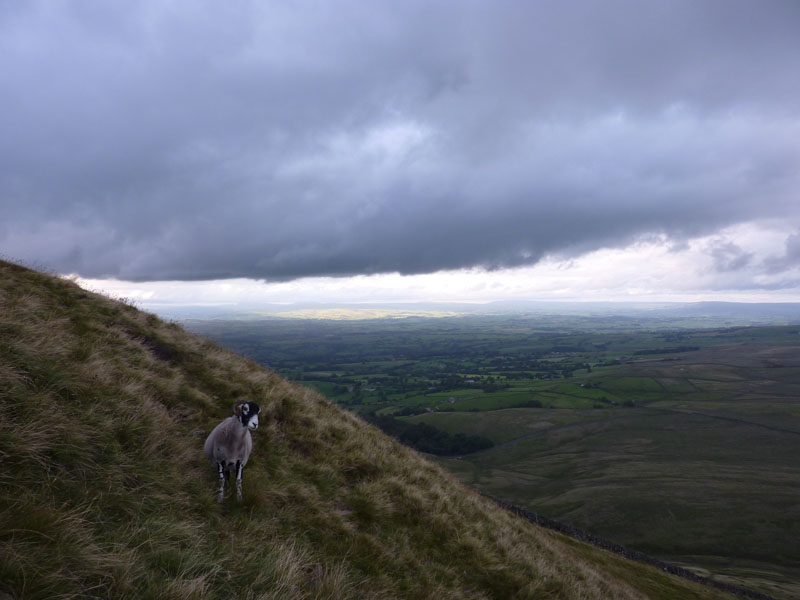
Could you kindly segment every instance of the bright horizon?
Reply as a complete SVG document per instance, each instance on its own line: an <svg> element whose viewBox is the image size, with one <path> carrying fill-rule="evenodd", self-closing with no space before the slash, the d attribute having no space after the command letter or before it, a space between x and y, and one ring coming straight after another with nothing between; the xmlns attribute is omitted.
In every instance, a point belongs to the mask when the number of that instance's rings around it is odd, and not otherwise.
<svg viewBox="0 0 800 600"><path fill-rule="evenodd" d="M728 271L714 268L720 257L716 250L729 244L730 237L716 236L695 240L681 248L674 248L664 239L649 240L621 249L595 251L572 259L546 259L533 266L489 271L478 269L449 271L420 275L383 274L333 278L304 278L283 282L266 282L243 278L218 281L197 281L135 282L77 278L83 287L118 297L124 297L158 313L159 307L217 305L302 304L475 303L481 304L499 301L598 302L688 302L711 301L746 302L800 302L800 288L785 280L785 272L776 275L764 274L758 268L759 262L774 260L780 251L780 235L770 235L770 230L750 229L727 232L751 249L753 268Z"/></svg>

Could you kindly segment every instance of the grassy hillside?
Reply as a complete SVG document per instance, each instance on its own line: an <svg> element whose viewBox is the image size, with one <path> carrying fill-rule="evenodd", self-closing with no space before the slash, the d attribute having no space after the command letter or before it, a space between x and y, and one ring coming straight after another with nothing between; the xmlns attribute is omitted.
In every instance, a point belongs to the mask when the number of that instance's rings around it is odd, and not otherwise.
<svg viewBox="0 0 800 600"><path fill-rule="evenodd" d="M566 380L545 381L539 389L579 398L593 394L636 400L635 408L575 409L518 408L477 413L429 413L407 418L410 423L423 423L449 432L484 436L498 444L491 450L440 463L469 485L555 519L568 522L625 545L780 598L800 598L800 470L797 458L800 454L800 338L796 327L719 332L718 336L727 343L663 358L639 360Z"/></svg>
<svg viewBox="0 0 800 600"><path fill-rule="evenodd" d="M15 598L359 598L621 598L724 598L729 597L535 527L482 499L435 466L317 395L214 345L132 307L83 291L72 283L0 261L0 592ZM254 434L254 453L245 473L244 502L215 503L215 472L202 456L203 439L239 397L262 404L262 426Z"/></svg>

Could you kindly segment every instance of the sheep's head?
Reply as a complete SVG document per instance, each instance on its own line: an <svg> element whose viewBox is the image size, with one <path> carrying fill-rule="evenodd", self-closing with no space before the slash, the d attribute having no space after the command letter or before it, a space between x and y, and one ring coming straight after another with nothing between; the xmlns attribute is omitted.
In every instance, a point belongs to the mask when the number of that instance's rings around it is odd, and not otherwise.
<svg viewBox="0 0 800 600"><path fill-rule="evenodd" d="M258 415L261 409L257 403L242 400L235 402L233 409L236 416L242 424L252 430L258 429L259 424Z"/></svg>

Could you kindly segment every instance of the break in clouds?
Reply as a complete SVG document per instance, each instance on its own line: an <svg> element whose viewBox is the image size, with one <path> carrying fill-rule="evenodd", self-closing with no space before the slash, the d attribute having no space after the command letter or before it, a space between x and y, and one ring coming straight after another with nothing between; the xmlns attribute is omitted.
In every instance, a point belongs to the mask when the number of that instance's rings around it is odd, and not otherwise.
<svg viewBox="0 0 800 600"><path fill-rule="evenodd" d="M785 253L758 259L736 240L723 239L708 251L720 273L757 268L774 275L797 267L800 209L800 7L796 1L530 2L164 2L104 3L77 1L0 3L0 253L85 277L135 280L196 280L244 277L270 280L393 272L410 274L471 267L500 268L532 264L547 256L572 257L657 237L677 246L743 223L780 230Z"/></svg>

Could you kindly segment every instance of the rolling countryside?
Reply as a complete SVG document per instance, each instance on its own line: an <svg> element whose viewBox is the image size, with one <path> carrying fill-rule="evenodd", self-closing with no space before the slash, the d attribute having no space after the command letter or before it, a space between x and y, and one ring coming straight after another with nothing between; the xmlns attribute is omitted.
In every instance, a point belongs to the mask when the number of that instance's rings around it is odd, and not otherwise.
<svg viewBox="0 0 800 600"><path fill-rule="evenodd" d="M800 595L800 462L800 327L793 325L730 326L733 315L643 319L537 314L339 321L329 320L292 320L190 321L187 325L327 395L331 400L373 421L399 439L435 456L436 461L471 487L505 501L688 568L702 575L754 589L781 599ZM424 444L424 436L436 438L436 445Z"/></svg>

